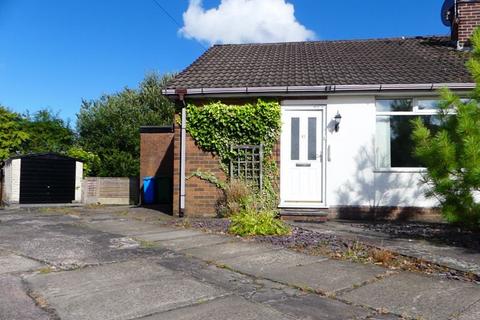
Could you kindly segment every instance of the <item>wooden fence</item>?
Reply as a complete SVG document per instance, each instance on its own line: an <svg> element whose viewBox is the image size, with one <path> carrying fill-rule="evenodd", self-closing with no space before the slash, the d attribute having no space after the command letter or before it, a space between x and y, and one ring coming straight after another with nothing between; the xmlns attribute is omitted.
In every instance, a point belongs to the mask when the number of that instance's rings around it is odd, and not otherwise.
<svg viewBox="0 0 480 320"><path fill-rule="evenodd" d="M139 179L135 177L127 178L129 177L88 177L82 181L82 202L85 204L121 205L125 205L138 204L139 200Z"/></svg>

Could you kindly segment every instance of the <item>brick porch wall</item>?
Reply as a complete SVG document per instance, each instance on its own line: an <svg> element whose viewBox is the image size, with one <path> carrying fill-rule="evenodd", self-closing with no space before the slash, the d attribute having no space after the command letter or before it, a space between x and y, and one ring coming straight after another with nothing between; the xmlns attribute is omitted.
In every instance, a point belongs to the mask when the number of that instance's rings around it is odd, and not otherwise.
<svg viewBox="0 0 480 320"><path fill-rule="evenodd" d="M202 151L195 143L192 137L187 132L186 143L186 159L185 168L187 180L186 183L186 201L185 216L192 217L209 216L211 217L216 215L216 207L223 194L216 186L197 177L190 177L195 171L208 172L213 174L222 181L226 180L226 175L220 166L218 158L207 152ZM174 215L179 215L180 177L180 145L181 133L180 126L176 125L175 129L174 156L174 190L173 194L174 202Z"/></svg>
<svg viewBox="0 0 480 320"><path fill-rule="evenodd" d="M198 171L205 172L209 172L213 174L222 181L227 181L227 175L222 169L218 158L210 153L202 151L195 143L192 137L187 132L186 143L186 201L185 216L194 217L214 217L217 213L217 206L224 193L214 185L195 176L191 177L192 173ZM180 145L181 133L180 126L175 126L174 149L174 159L173 182L174 186L173 197L174 201L173 210L174 215L179 215L180 177ZM274 147L273 153L278 166L280 163L280 144L279 142Z"/></svg>

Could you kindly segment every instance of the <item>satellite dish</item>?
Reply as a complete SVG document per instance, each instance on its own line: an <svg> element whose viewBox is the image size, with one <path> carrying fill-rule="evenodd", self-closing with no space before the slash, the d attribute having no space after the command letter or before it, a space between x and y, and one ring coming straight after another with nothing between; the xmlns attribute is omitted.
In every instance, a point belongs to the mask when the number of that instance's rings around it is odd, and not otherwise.
<svg viewBox="0 0 480 320"><path fill-rule="evenodd" d="M443 6L442 5L441 15L442 21L445 26L451 26L453 22L455 0L445 0Z"/></svg>

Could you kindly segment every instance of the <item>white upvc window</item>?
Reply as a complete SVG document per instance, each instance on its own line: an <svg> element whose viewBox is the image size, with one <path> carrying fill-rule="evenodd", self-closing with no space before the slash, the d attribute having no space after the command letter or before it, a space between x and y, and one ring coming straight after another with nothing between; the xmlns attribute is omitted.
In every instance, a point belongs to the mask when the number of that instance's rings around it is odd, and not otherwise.
<svg viewBox="0 0 480 320"><path fill-rule="evenodd" d="M413 156L414 146L411 138L412 128L411 120L420 117L428 128L435 132L439 125L438 110L439 112L439 100L430 98L378 98L376 101L376 126L375 149L375 165L377 170L398 170L417 171L423 169L418 160Z"/></svg>

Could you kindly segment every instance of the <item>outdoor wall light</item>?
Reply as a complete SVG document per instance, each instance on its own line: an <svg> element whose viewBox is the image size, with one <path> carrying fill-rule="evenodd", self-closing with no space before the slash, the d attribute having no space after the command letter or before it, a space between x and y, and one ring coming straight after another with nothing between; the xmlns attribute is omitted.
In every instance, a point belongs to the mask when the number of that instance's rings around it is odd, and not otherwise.
<svg viewBox="0 0 480 320"><path fill-rule="evenodd" d="M335 132L338 132L339 130L342 117L338 111L337 112L337 113L334 118L335 122L334 128Z"/></svg>

